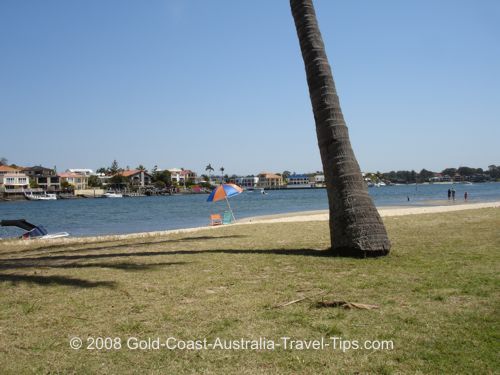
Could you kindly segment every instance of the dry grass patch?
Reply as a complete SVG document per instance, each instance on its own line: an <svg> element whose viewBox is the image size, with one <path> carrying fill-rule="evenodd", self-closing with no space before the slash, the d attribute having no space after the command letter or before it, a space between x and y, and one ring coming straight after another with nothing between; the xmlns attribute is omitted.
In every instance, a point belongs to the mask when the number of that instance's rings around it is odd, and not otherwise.
<svg viewBox="0 0 500 375"><path fill-rule="evenodd" d="M80 239L55 242L0 242L0 341L0 373L133 373L138 369L154 373L323 373L494 372L498 367L496 344L498 337L498 287L500 235L500 214L498 208L450 213L386 218L386 223L394 247L390 256L377 259L326 258L323 253L329 243L327 222L319 222L232 226L189 233L121 239ZM264 337L276 340L283 336L306 339L336 336L351 340L394 340L394 351L351 350L346 352L327 350L224 351L220 350L196 351L71 350L68 341L73 337L120 337L123 344L127 337L177 337L183 339L222 338L231 339ZM317 303L324 299L350 301L380 306L372 310L318 308ZM278 309L274 306L310 295L314 296Z"/></svg>

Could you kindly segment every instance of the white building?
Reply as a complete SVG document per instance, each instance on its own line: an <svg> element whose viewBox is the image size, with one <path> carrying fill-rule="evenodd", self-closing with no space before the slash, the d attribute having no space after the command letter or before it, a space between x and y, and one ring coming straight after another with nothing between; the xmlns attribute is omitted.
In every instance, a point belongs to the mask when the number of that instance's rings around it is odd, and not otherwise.
<svg viewBox="0 0 500 375"><path fill-rule="evenodd" d="M256 176L248 176L246 177L238 177L235 179L235 183L239 186L245 189L251 189L256 188L259 182L259 178Z"/></svg>
<svg viewBox="0 0 500 375"><path fill-rule="evenodd" d="M94 173L92 169L67 169L66 173L67 172L72 173L82 174L80 175L89 176L94 175Z"/></svg>
<svg viewBox="0 0 500 375"><path fill-rule="evenodd" d="M72 185L75 190L83 190L87 189L88 185L88 178L89 176L82 174L78 173L64 172L66 173L61 173L57 175L60 177L61 184L62 182L66 182L71 185Z"/></svg>
<svg viewBox="0 0 500 375"><path fill-rule="evenodd" d="M29 178L26 174L22 173L6 173L4 174L0 174L0 191L8 193L16 193L21 192L29 187Z"/></svg>
<svg viewBox="0 0 500 375"><path fill-rule="evenodd" d="M287 189L288 188L309 188L313 187L314 184L312 184L308 175L302 174L293 174L288 177Z"/></svg>
<svg viewBox="0 0 500 375"><path fill-rule="evenodd" d="M325 176L322 174L318 174L314 176L314 181L315 187L325 187Z"/></svg>
<svg viewBox="0 0 500 375"><path fill-rule="evenodd" d="M171 173L171 181L176 183L180 185L187 183L185 182L198 183L199 181L196 174L196 173L192 171L187 169L172 168L166 170Z"/></svg>

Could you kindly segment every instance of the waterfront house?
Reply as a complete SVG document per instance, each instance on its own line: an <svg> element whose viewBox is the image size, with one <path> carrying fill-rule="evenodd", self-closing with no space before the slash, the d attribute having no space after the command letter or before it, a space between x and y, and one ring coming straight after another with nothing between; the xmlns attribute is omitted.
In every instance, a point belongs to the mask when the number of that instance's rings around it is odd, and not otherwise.
<svg viewBox="0 0 500 375"><path fill-rule="evenodd" d="M74 189L75 191L78 190L86 190L88 185L88 178L90 177L84 174L68 172L63 172L65 173L59 173L58 175L60 179L60 183L66 182L71 185Z"/></svg>
<svg viewBox="0 0 500 375"><path fill-rule="evenodd" d="M172 169L168 169L168 171L171 175L171 179L172 183L176 183L180 185L182 185L188 183L197 183L197 175L196 173L192 171L187 169L171 168Z"/></svg>
<svg viewBox="0 0 500 375"><path fill-rule="evenodd" d="M309 176L304 174L293 174L288 177L288 181L287 188L309 188L313 187L311 182Z"/></svg>
<svg viewBox="0 0 500 375"><path fill-rule="evenodd" d="M259 178L256 176L248 176L244 177L239 177L235 178L235 183L245 189L252 189L257 187L259 182Z"/></svg>
<svg viewBox="0 0 500 375"><path fill-rule="evenodd" d="M314 177L314 186L317 187L324 187L326 186L325 182L325 178L324 174L316 174Z"/></svg>
<svg viewBox="0 0 500 375"><path fill-rule="evenodd" d="M78 168L76 169L68 169L67 172L80 174L82 175L89 176L94 175L94 173L92 169Z"/></svg>
<svg viewBox="0 0 500 375"><path fill-rule="evenodd" d="M54 169L47 168L40 166L34 166L32 167L27 167L22 169L22 172L26 174L35 185L42 189L46 191L60 191L60 177L56 173Z"/></svg>
<svg viewBox="0 0 500 375"><path fill-rule="evenodd" d="M0 191L4 193L11 194L16 194L23 193L25 189L29 189L29 177L25 174L18 171L14 173L4 173L0 174Z"/></svg>
<svg viewBox="0 0 500 375"><path fill-rule="evenodd" d="M213 186L218 185L223 183L223 176L214 175L210 175L209 183Z"/></svg>
<svg viewBox="0 0 500 375"><path fill-rule="evenodd" d="M133 170L126 170L122 172L118 173L118 175L120 175L124 177L130 185L143 187L147 185L150 185L152 180L152 176L144 170L139 170L135 169Z"/></svg>
<svg viewBox="0 0 500 375"><path fill-rule="evenodd" d="M110 181L113 176L104 174L105 173L96 173L95 175L103 187L105 187L109 185L110 183Z"/></svg>
<svg viewBox="0 0 500 375"><path fill-rule="evenodd" d="M435 173L434 176L429 179L429 182L433 183L446 182L452 182L452 178L448 175L444 175L440 173Z"/></svg>
<svg viewBox="0 0 500 375"><path fill-rule="evenodd" d="M267 172L263 172L258 175L259 179L257 187L262 188L268 189L272 189L281 188L283 185L283 179L281 175L279 175Z"/></svg>
<svg viewBox="0 0 500 375"><path fill-rule="evenodd" d="M20 168L11 167L6 165L0 165L0 175L22 173L22 170L21 172Z"/></svg>
<svg viewBox="0 0 500 375"><path fill-rule="evenodd" d="M197 180L197 175L196 173L192 171L187 169L183 169L180 174L181 180L183 180L183 182L195 183L199 182Z"/></svg>

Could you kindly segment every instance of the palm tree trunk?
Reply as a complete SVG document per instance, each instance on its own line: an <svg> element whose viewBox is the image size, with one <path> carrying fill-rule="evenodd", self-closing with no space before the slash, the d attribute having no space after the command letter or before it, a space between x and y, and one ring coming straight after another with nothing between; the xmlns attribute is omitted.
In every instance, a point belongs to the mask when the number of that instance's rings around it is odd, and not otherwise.
<svg viewBox="0 0 500 375"><path fill-rule="evenodd" d="M326 181L330 215L331 250L333 255L362 257L386 255L390 249L390 243L382 220L369 194L350 143L347 127L343 117L333 78L316 18L312 0L290 0L291 7L303 57L316 126L317 137Z"/></svg>

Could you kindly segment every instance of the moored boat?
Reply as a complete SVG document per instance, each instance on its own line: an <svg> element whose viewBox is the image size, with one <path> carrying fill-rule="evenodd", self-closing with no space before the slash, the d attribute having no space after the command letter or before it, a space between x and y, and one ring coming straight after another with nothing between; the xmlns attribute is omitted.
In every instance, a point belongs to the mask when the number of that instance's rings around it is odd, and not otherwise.
<svg viewBox="0 0 500 375"><path fill-rule="evenodd" d="M109 192L106 192L103 196L103 197L108 198L123 198L123 194L114 192L107 191Z"/></svg>
<svg viewBox="0 0 500 375"><path fill-rule="evenodd" d="M24 196L29 200L57 200L57 195L52 193L37 194L33 194L33 192L28 192L30 193L24 192Z"/></svg>

